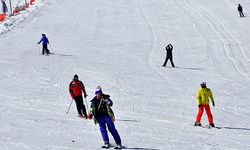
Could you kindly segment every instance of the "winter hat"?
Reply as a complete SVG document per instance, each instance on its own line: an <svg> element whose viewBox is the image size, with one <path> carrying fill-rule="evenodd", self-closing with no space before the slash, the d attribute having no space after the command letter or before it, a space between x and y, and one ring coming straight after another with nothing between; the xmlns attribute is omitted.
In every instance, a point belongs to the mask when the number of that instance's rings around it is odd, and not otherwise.
<svg viewBox="0 0 250 150"><path fill-rule="evenodd" d="M75 74L73 79L76 80L78 80L78 76L79 75Z"/></svg>
<svg viewBox="0 0 250 150"><path fill-rule="evenodd" d="M206 82L205 81L200 84L200 85L202 88L206 88Z"/></svg>
<svg viewBox="0 0 250 150"><path fill-rule="evenodd" d="M97 86L95 93L97 95L98 94L102 94L102 90L100 86Z"/></svg>

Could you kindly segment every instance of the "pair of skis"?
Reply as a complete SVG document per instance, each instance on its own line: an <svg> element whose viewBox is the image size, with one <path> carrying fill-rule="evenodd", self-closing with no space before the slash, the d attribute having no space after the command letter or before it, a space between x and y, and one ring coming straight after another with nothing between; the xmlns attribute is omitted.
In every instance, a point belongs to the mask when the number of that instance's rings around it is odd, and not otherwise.
<svg viewBox="0 0 250 150"><path fill-rule="evenodd" d="M109 145L111 146L106 147L108 146L104 145L100 148L103 149L111 149L109 148L114 147L114 149L126 149L126 146L121 146L123 147L114 146L116 147Z"/></svg>
<svg viewBox="0 0 250 150"><path fill-rule="evenodd" d="M202 125L200 126L196 126L194 127L198 127L210 129L214 128L217 129L221 129L221 127L216 127L218 126L213 127L209 125Z"/></svg>

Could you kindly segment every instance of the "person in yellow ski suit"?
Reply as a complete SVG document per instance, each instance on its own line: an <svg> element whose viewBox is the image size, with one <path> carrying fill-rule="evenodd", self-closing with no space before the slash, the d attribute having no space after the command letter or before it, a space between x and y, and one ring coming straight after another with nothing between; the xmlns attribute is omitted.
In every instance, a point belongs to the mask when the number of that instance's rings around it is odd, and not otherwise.
<svg viewBox="0 0 250 150"><path fill-rule="evenodd" d="M199 85L201 86L198 90L196 97L198 106L198 112L194 126L201 126L201 123L200 123L202 115L203 115L204 109L206 110L206 113L208 117L208 121L210 126L212 127L216 127L215 126L213 122L213 116L212 116L209 104L210 99L211 101L213 106L215 106L215 104L212 92L208 87L207 89L206 82L203 82Z"/></svg>

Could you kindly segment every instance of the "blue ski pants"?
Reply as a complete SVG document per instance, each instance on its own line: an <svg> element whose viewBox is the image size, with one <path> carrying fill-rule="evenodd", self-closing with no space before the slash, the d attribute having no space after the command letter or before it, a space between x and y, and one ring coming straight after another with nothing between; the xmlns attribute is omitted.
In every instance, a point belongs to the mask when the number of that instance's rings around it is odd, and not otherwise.
<svg viewBox="0 0 250 150"><path fill-rule="evenodd" d="M109 116L103 116L105 117L100 117L97 119L99 124L101 134L102 134L103 141L105 142L109 142L109 139L108 134L106 128L106 124L107 126L109 131L113 137L117 145L121 145L121 140L119 135L117 131L113 122Z"/></svg>

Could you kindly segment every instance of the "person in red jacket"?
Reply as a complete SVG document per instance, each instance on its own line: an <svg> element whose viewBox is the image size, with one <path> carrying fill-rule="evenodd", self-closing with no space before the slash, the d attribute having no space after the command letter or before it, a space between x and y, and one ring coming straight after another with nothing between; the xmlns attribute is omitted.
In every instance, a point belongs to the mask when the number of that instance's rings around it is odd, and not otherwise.
<svg viewBox="0 0 250 150"><path fill-rule="evenodd" d="M86 120L88 118L87 115L85 106L83 102L82 92L84 94L84 98L88 97L87 96L85 89L85 87L83 83L81 82L83 81L78 80L78 75L76 74L73 79L69 85L69 91L71 96L74 101L75 99L77 109L79 116L79 117L84 118L85 116Z"/></svg>

